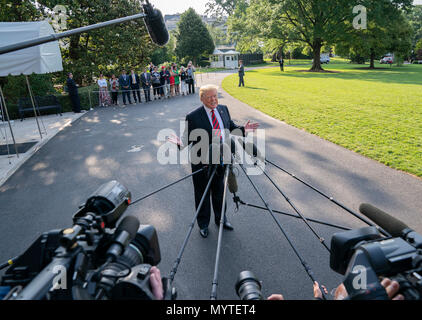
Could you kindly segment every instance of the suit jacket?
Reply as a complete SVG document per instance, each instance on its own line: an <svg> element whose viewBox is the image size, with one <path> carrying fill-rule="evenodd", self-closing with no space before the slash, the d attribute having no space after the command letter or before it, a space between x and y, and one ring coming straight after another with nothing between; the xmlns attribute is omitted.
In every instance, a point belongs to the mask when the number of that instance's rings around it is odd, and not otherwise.
<svg viewBox="0 0 422 320"><path fill-rule="evenodd" d="M126 75L126 80L125 80L123 75L122 74L119 78L119 83L121 87L125 89L129 89L130 85L130 75Z"/></svg>
<svg viewBox="0 0 422 320"><path fill-rule="evenodd" d="M141 82L143 87L150 87L151 85L151 75L150 73L146 73L146 77L144 72L143 74L142 72L141 77Z"/></svg>
<svg viewBox="0 0 422 320"><path fill-rule="evenodd" d="M196 129L205 129L208 134L209 144L212 144L213 130L207 114L203 105L186 116L186 122L187 126L182 137L182 140L184 148L189 146L193 147L194 146L201 141L201 139L193 140L192 141L191 132ZM223 122L224 129L230 131L230 133L245 136L245 128L241 126L236 125L232 120L227 106L223 105L218 105L217 109ZM201 164L197 165L192 164L193 169L194 168L203 166ZM229 137L225 135L225 142L228 143ZM198 153L196 156L201 156L200 149ZM232 132L237 129L239 129L235 132ZM223 132L224 135L227 132ZM192 153L192 147L191 150Z"/></svg>
<svg viewBox="0 0 422 320"><path fill-rule="evenodd" d="M78 93L78 88L74 80L70 78L68 78L67 81L67 86L69 95L77 95Z"/></svg>
<svg viewBox="0 0 422 320"><path fill-rule="evenodd" d="M140 84L140 80L139 75L135 73L136 84L134 83L133 82L133 78L132 74L129 75L130 81L130 86L132 87L139 88Z"/></svg>
<svg viewBox="0 0 422 320"><path fill-rule="evenodd" d="M239 72L238 70L239 76L244 76L245 74L244 70L244 66L242 65L243 66L239 67Z"/></svg>

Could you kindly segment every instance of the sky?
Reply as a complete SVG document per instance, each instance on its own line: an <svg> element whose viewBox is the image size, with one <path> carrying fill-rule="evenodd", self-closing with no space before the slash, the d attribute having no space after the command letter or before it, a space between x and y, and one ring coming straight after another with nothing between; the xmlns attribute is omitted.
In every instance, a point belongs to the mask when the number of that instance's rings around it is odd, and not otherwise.
<svg viewBox="0 0 422 320"><path fill-rule="evenodd" d="M169 14L182 13L190 7L194 8L198 14L204 14L208 0L150 0L150 2L164 14ZM414 4L422 4L422 0L414 0Z"/></svg>
<svg viewBox="0 0 422 320"><path fill-rule="evenodd" d="M182 13L191 7L199 14L204 14L208 0L149 0L151 4L152 4L157 8L164 14L169 14Z"/></svg>

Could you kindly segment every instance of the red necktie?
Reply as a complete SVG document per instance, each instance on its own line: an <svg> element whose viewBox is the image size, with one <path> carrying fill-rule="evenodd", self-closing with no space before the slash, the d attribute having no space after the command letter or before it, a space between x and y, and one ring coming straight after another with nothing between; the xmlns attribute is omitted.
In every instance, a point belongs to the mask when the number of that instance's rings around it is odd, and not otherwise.
<svg viewBox="0 0 422 320"><path fill-rule="evenodd" d="M214 131L216 136L220 137L220 139L222 138L221 135L221 129L218 121L216 116L214 112L214 110L212 110L211 113L212 122Z"/></svg>

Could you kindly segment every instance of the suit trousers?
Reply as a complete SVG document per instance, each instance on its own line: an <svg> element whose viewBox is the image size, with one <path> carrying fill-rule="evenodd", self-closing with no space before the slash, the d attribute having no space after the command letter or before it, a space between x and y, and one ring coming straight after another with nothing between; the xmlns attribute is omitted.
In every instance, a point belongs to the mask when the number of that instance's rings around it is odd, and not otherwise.
<svg viewBox="0 0 422 320"><path fill-rule="evenodd" d="M239 87L242 86L244 87L245 86L244 81L244 76L239 74Z"/></svg>
<svg viewBox="0 0 422 320"><path fill-rule="evenodd" d="M214 219L216 223L220 223L224 189L224 168L219 167L214 177L209 190L205 198L202 206L197 218L197 222L200 229L207 228L210 222L211 210L211 201L214 214ZM195 196L195 206L197 210L209 180L207 169L193 176L193 180ZM192 173L202 168L202 165L192 165ZM227 202L225 205L225 212L227 208Z"/></svg>
<svg viewBox="0 0 422 320"><path fill-rule="evenodd" d="M151 97L150 86L143 86L144 94L146 102L151 101Z"/></svg>
<svg viewBox="0 0 422 320"><path fill-rule="evenodd" d="M131 87L133 95L133 97L135 102L135 104L138 100L140 104L141 102L141 96L140 89L139 85L132 85Z"/></svg>

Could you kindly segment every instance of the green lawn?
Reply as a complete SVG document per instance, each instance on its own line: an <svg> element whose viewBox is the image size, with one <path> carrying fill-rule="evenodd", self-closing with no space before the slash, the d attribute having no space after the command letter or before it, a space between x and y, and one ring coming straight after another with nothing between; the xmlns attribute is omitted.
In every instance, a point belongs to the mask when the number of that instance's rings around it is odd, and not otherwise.
<svg viewBox="0 0 422 320"><path fill-rule="evenodd" d="M314 73L300 72L308 67L286 67L284 74L277 68L273 68L247 71L245 78L246 88L237 87L238 82L237 75L231 75L224 80L223 87L228 93L240 100L271 116L316 135L392 167L422 177L422 65L410 65L374 70L365 70L362 65L342 64L338 62L324 67L325 69L338 73Z"/></svg>

